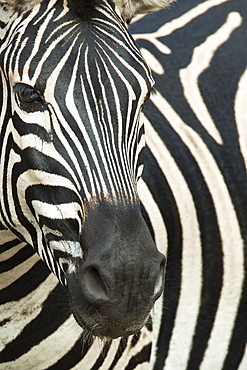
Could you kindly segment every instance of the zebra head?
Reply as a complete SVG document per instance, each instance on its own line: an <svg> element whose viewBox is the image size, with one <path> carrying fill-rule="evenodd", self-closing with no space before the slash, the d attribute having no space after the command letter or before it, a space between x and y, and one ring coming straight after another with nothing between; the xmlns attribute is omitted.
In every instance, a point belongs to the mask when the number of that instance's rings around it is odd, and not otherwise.
<svg viewBox="0 0 247 370"><path fill-rule="evenodd" d="M114 338L131 334L139 330L145 322L154 303L162 292L165 258L157 249L141 214L136 187L143 163L143 127L140 118L142 107L150 92L153 82L148 68L127 30L124 20L128 21L138 12L146 11L164 5L167 1L116 1L117 5L107 0L93 2L50 0L24 2L14 1L1 2L1 14L4 26L1 30L0 82L1 130L1 209L1 223L21 239L33 246L50 269L68 289L71 303L71 309L77 322L97 336Z"/></svg>

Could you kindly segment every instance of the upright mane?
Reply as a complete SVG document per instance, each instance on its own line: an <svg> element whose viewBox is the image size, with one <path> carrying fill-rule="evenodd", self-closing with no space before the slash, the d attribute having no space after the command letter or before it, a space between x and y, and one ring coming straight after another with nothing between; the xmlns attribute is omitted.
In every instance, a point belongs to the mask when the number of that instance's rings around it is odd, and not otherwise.
<svg viewBox="0 0 247 370"><path fill-rule="evenodd" d="M79 16L84 20L86 20L89 16L94 8L99 5L102 1L103 0L68 0L63 2ZM33 7L42 2L42 0L7 0L6 3L12 6L18 11L21 13L24 12L31 10Z"/></svg>
<svg viewBox="0 0 247 370"><path fill-rule="evenodd" d="M121 14L124 20L128 23L138 14L143 14L156 11L165 7L177 0L109 0L117 7ZM76 14L83 20L88 19L93 9L101 4L103 0L63 0L64 4ZM21 13L31 10L36 5L42 2L42 0L8 0L2 1L0 0L0 4L8 4L16 10Z"/></svg>

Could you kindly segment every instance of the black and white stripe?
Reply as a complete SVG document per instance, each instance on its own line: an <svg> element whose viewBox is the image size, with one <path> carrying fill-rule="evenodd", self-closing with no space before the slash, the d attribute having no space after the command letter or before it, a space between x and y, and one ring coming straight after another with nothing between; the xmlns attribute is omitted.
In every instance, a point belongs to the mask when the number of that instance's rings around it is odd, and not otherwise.
<svg viewBox="0 0 247 370"><path fill-rule="evenodd" d="M72 327L68 304L63 295L63 288L56 281L28 247L18 243L6 230L0 231L6 241L4 249L11 268L22 262L16 279L6 271L7 280L3 280L3 312L9 312L9 317L3 316L1 334L2 339L9 336L11 322L10 317L16 315L14 340L5 348L4 356L12 355L4 369L24 368L124 369L204 369L245 370L247 366L247 352L246 231L246 147L245 132L246 110L246 23L247 17L245 0L188 0L177 4L171 9L147 16L131 25L131 30L145 58L150 65L156 81L156 93L151 96L151 101L145 111L145 125L147 150L143 180L140 180L138 190L158 247L168 257L165 294L156 304L153 314L153 332L148 328L143 329L139 338L120 339L104 345L96 341L84 344L82 353L81 333ZM25 318L18 316L19 299L23 307L34 307ZM56 315L61 301L65 312ZM39 303L44 301L45 305L41 312ZM50 315L49 323L43 318ZM36 281L38 269L40 280Z"/></svg>
<svg viewBox="0 0 247 370"><path fill-rule="evenodd" d="M246 70L247 66L246 47L246 32L247 8L243 1L190 1L177 4L170 11L148 16L131 26L131 30L154 74L156 82L156 94L152 96L145 123L146 141L149 151L145 165L144 180L140 187L140 193L155 233L159 237L158 246L168 257L166 280L163 308L154 318L156 330L151 362L154 369L245 369L247 365L247 342L246 239L246 141L244 132L246 123ZM146 23L149 27L148 34L141 31Z"/></svg>

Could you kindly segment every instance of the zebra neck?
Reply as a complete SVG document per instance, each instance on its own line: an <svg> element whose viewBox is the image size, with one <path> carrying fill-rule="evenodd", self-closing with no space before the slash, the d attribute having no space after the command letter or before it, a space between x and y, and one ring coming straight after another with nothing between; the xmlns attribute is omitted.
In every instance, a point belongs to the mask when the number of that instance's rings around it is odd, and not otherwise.
<svg viewBox="0 0 247 370"><path fill-rule="evenodd" d="M2 253L1 257L1 262L6 259L3 256L5 251L12 249L12 251L16 250L16 248L15 248L16 246L18 250L22 248L22 245L27 244L21 242L11 230L7 229L4 228L0 222L0 253Z"/></svg>

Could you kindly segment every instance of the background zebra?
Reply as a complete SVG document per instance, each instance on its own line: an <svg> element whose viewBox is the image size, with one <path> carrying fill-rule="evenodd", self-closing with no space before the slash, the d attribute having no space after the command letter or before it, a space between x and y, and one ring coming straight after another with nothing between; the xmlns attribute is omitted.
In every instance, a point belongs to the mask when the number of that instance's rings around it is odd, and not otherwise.
<svg viewBox="0 0 247 370"><path fill-rule="evenodd" d="M151 102L146 111L146 139L148 147L144 179L140 184L140 193L159 247L164 253L169 247L164 302L159 301L154 311L154 328L152 354L149 368L160 369L247 369L246 338L246 305L246 249L245 244L246 214L246 138L245 133L246 107L246 34L247 6L244 0L210 0L201 2L188 0L175 5L169 10L150 15L132 24L130 28L154 72L157 93L151 96ZM64 315L57 316L57 307L61 307L63 288L49 274L44 266L33 256L30 264L26 266L29 282L26 291L19 292L18 299L28 296L32 274L39 269L40 282L33 281L36 287L47 278L47 284L33 296L33 302L45 301L44 308L33 317L24 318L18 323L20 335L8 348L13 357L7 368L28 368L121 369L148 368L151 334L148 326L142 330L139 338L119 339L110 344L101 345L97 342L84 344L82 360L80 334L75 327L72 338L68 307L65 297L63 304ZM49 325L44 325L49 318Z"/></svg>
<svg viewBox="0 0 247 370"><path fill-rule="evenodd" d="M166 225L168 257L162 321L157 323L159 334L154 340L157 345L153 350L152 363L155 369L206 369L247 369L246 341L247 337L246 244L246 203L247 189L246 174L247 152L246 131L247 119L246 103L247 69L246 38L247 6L245 1L228 1L220 0L198 1L180 1L168 11L148 16L130 27L155 76L157 94L150 97L152 102L147 110L146 139L149 150L144 175L146 182L144 189L150 191ZM143 27L148 27L148 33L143 33ZM151 221L155 225L157 213ZM145 205L149 213L152 208Z"/></svg>

